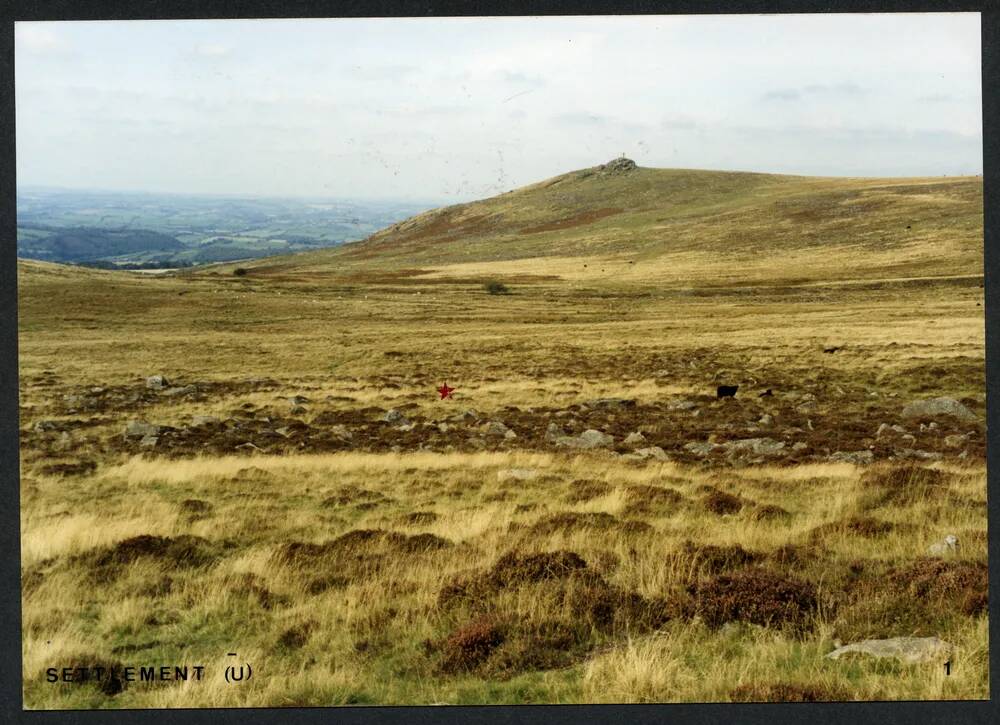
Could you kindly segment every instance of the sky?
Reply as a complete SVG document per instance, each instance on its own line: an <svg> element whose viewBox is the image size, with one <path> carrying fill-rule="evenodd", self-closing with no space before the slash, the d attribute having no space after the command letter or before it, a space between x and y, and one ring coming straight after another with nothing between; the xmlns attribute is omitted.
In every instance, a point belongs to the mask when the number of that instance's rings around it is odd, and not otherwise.
<svg viewBox="0 0 1000 725"><path fill-rule="evenodd" d="M15 82L18 185L190 193L457 201L482 198L625 154L642 166L842 176L928 176L982 174L980 21L977 13L920 14L495 18L52 22L19 22L15 29Z"/></svg>

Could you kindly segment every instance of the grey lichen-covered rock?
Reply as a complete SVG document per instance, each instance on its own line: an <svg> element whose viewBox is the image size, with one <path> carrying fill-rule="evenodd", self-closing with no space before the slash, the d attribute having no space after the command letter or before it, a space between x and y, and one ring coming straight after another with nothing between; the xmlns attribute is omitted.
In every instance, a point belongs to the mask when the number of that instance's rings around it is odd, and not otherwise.
<svg viewBox="0 0 1000 725"><path fill-rule="evenodd" d="M968 441L968 436L961 434L947 435L943 440L945 447L956 449L965 445Z"/></svg>
<svg viewBox="0 0 1000 725"><path fill-rule="evenodd" d="M154 390L160 390L169 384L168 380L162 375L154 375L146 378L146 388Z"/></svg>
<svg viewBox="0 0 1000 725"><path fill-rule="evenodd" d="M690 442L684 445L684 449L696 455L702 456L706 456L716 450L722 448L719 445L711 442Z"/></svg>
<svg viewBox="0 0 1000 725"><path fill-rule="evenodd" d="M598 174L607 175L616 175L629 173L637 168L637 164L632 160L622 156L602 165L598 166L596 170Z"/></svg>
<svg viewBox="0 0 1000 725"><path fill-rule="evenodd" d="M975 422L979 420L978 416L961 403L954 399L946 397L939 397L911 402L904 408L901 415L906 419L920 419L938 416L948 416L964 422Z"/></svg>
<svg viewBox="0 0 1000 725"><path fill-rule="evenodd" d="M677 411L690 410L696 408L696 403L689 400L680 399L671 401L666 404L666 409L670 411Z"/></svg>
<svg viewBox="0 0 1000 725"><path fill-rule="evenodd" d="M840 462L851 463L857 465L867 465L873 463L875 459L874 454L871 450L858 450L860 451L847 452L839 451L832 454L827 459L832 462Z"/></svg>
<svg viewBox="0 0 1000 725"><path fill-rule="evenodd" d="M956 554L958 550L958 539L954 534L949 534L941 540L930 545L927 550L928 554L935 556L944 556Z"/></svg>
<svg viewBox="0 0 1000 725"><path fill-rule="evenodd" d="M174 397L194 394L198 392L196 385L186 385L188 386L176 387L172 387L162 391L162 394L167 397Z"/></svg>
<svg viewBox="0 0 1000 725"><path fill-rule="evenodd" d="M380 421L395 425L404 425L408 423L407 418L399 411L395 409L389 409L380 419Z"/></svg>
<svg viewBox="0 0 1000 725"><path fill-rule="evenodd" d="M592 429L588 429L578 436L565 436L556 440L556 445L562 447L585 449L603 448L610 447L615 442L613 437L600 431Z"/></svg>
<svg viewBox="0 0 1000 725"><path fill-rule="evenodd" d="M836 660L847 654L856 653L881 658L895 659L905 664L915 664L927 662L948 662L954 654L954 646L936 637L897 637L888 639L873 639L842 646L827 654L826 658Z"/></svg>
<svg viewBox="0 0 1000 725"><path fill-rule="evenodd" d="M593 409L618 409L635 407L636 403L636 399L612 398L600 398L582 403L582 406Z"/></svg>
<svg viewBox="0 0 1000 725"><path fill-rule="evenodd" d="M483 434L496 437L505 437L510 430L505 424L499 421L489 421L481 426L480 429Z"/></svg>
<svg viewBox="0 0 1000 725"><path fill-rule="evenodd" d="M752 438L725 442L723 446L729 454L736 455L749 455L766 456L779 455L784 452L785 444L783 441L776 441L770 438Z"/></svg>
<svg viewBox="0 0 1000 725"><path fill-rule="evenodd" d="M124 435L125 438L143 438L149 436L155 436L159 434L160 430L159 426L143 421L131 421L125 426Z"/></svg>
<svg viewBox="0 0 1000 725"><path fill-rule="evenodd" d="M665 451L660 446L652 446L638 449L632 454L642 459L648 459L650 458L662 461L668 461L669 459Z"/></svg>
<svg viewBox="0 0 1000 725"><path fill-rule="evenodd" d="M628 446L634 447L646 442L646 439L641 432L635 431L637 432L630 433L624 440L624 444Z"/></svg>
<svg viewBox="0 0 1000 725"><path fill-rule="evenodd" d="M552 441L567 436L563 428L554 422L550 422L547 427L545 435L545 439Z"/></svg>
<svg viewBox="0 0 1000 725"><path fill-rule="evenodd" d="M156 446L158 442L158 436L154 435L145 435L140 441L139 445L143 448L152 448Z"/></svg>

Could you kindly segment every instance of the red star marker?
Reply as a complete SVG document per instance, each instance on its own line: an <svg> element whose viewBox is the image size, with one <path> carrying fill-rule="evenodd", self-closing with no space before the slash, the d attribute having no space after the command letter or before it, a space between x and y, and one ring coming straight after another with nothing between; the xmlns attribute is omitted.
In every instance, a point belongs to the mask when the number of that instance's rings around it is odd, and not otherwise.
<svg viewBox="0 0 1000 725"><path fill-rule="evenodd" d="M446 381L441 387L437 389L440 395L440 398L443 399L450 398L452 393L455 389L448 386Z"/></svg>

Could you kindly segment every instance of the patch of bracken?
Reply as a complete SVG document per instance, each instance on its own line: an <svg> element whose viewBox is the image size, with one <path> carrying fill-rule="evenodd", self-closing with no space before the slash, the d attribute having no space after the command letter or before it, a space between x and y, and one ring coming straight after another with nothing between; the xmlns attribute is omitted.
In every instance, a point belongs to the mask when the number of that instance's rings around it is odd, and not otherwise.
<svg viewBox="0 0 1000 725"><path fill-rule="evenodd" d="M886 578L890 584L901 589L911 596L925 602L962 611L967 614L977 614L986 609L988 586L988 567L985 562L971 561L946 561L938 559L923 558L908 566L890 571Z"/></svg>
<svg viewBox="0 0 1000 725"><path fill-rule="evenodd" d="M488 618L481 618L456 628L440 645L441 660L439 666L441 671L448 674L473 671L485 662L493 651L503 643L505 634L503 626L495 620Z"/></svg>
<svg viewBox="0 0 1000 725"><path fill-rule="evenodd" d="M875 538L884 536L895 530L895 525L891 522L868 517L852 517L843 520L826 523L812 529L809 534L810 541L817 543L830 536L859 536L865 538Z"/></svg>
<svg viewBox="0 0 1000 725"><path fill-rule="evenodd" d="M626 504L625 511L629 513L646 513L667 507L676 507L684 502L684 496L674 489L647 485L633 485L625 488L624 493Z"/></svg>
<svg viewBox="0 0 1000 725"><path fill-rule="evenodd" d="M212 506L209 502L199 499L184 499L179 505L179 510L182 515L192 519L203 518L209 515L212 511Z"/></svg>
<svg viewBox="0 0 1000 725"><path fill-rule="evenodd" d="M569 485L569 491L564 498L567 503L579 503L588 501L608 494L612 491L612 487L605 483L600 482L587 479L579 479L572 481Z"/></svg>
<svg viewBox="0 0 1000 725"><path fill-rule="evenodd" d="M706 510L717 515L737 514L743 507L744 503L740 497L714 489L704 496L702 503Z"/></svg>
<svg viewBox="0 0 1000 725"><path fill-rule="evenodd" d="M287 597L275 594L267 588L261 578L251 573L246 573L230 579L228 589L233 594L247 597L263 609L268 611L282 605L286 605L289 601Z"/></svg>
<svg viewBox="0 0 1000 725"><path fill-rule="evenodd" d="M537 582L568 577L572 572L587 568L587 562L574 551L557 550L557 551L522 555L516 552L510 552L500 557L489 571L487 575L490 581L501 587L507 587L525 582Z"/></svg>
<svg viewBox="0 0 1000 725"><path fill-rule="evenodd" d="M903 505L915 503L921 500L937 498L948 493L950 480L949 474L939 470L910 464L902 465L870 467L862 473L861 484L873 491L866 498L866 507L873 507L889 505Z"/></svg>
<svg viewBox="0 0 1000 725"><path fill-rule="evenodd" d="M301 649L307 642L311 633L316 626L316 622L308 621L291 627L285 630L278 639L278 646L283 649L290 650Z"/></svg>
<svg viewBox="0 0 1000 725"><path fill-rule="evenodd" d="M216 543L198 536L184 535L176 537L166 537L150 535L140 535L122 540L112 546L103 548L75 557L75 561L83 561L88 565L95 579L101 582L113 581L125 567L141 559L155 560L173 568L192 568L203 567L215 562L229 545Z"/></svg>
<svg viewBox="0 0 1000 725"><path fill-rule="evenodd" d="M671 600L646 598L635 592L630 592L608 584L597 572L582 570L572 574L566 582L563 592L563 602L570 612L573 621L585 623L601 632L640 632L658 629L681 613L679 605Z"/></svg>
<svg viewBox="0 0 1000 725"><path fill-rule="evenodd" d="M847 691L839 688L822 685L806 685L794 683L776 682L778 683L760 683L741 685L729 691L728 696L729 700L735 702L759 702L763 703L782 702L822 702L843 701L851 699Z"/></svg>
<svg viewBox="0 0 1000 725"><path fill-rule="evenodd" d="M560 512L540 519L528 528L529 534L541 536L574 530L591 529L602 531L608 531L619 527L619 520L614 516L605 512Z"/></svg>
<svg viewBox="0 0 1000 725"><path fill-rule="evenodd" d="M682 554L696 561L698 566L713 574L729 569L745 568L766 558L762 554L747 550L737 544L725 546L705 545L700 545L690 541L685 541L682 547Z"/></svg>
<svg viewBox="0 0 1000 725"><path fill-rule="evenodd" d="M754 521L770 521L787 519L791 517L790 512L779 506L772 504L758 505L754 510L751 516Z"/></svg>
<svg viewBox="0 0 1000 725"><path fill-rule="evenodd" d="M689 590L693 599L693 611L711 628L716 628L727 622L740 621L776 628L788 627L800 631L805 629L811 624L818 605L815 586L808 582L782 575L763 569L751 569L732 574L723 574L708 581L692 585Z"/></svg>
<svg viewBox="0 0 1000 725"><path fill-rule="evenodd" d="M431 524L438 520L438 516L435 512L427 511L420 511L407 514L399 518L400 523L404 525L424 525Z"/></svg>

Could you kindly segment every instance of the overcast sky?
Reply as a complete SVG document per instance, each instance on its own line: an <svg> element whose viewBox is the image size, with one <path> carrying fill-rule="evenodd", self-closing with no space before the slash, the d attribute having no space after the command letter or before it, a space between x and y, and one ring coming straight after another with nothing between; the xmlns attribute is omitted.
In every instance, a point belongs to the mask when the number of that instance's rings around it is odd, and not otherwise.
<svg viewBox="0 0 1000 725"><path fill-rule="evenodd" d="M979 14L845 15L210 21L154 21L17 23L16 36L17 171L19 184L104 189L456 201L483 197L625 154L643 166L740 170L826 175L877 176L977 174L983 172Z"/></svg>

